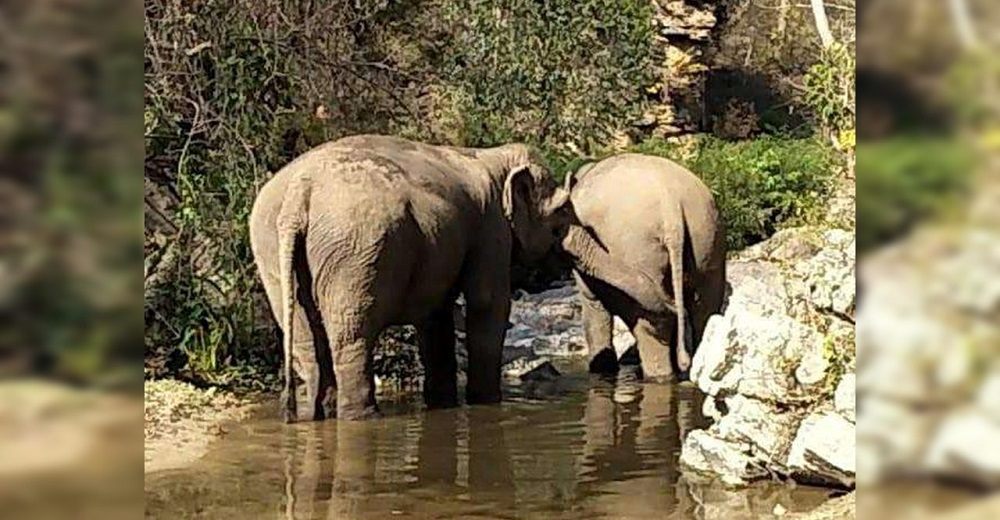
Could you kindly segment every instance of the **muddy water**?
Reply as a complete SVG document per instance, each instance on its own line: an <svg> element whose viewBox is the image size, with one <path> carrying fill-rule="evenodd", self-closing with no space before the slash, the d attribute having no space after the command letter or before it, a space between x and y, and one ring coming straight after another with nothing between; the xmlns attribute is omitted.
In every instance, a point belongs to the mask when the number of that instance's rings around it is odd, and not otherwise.
<svg viewBox="0 0 1000 520"><path fill-rule="evenodd" d="M563 367L568 373L553 383L508 388L503 405L470 407L426 412L415 402L382 403L386 418L364 422L327 422L284 425L274 417L264 417L239 427L218 443L206 457L189 468L146 475L146 516L150 518L321 518L325 519L446 518L751 518L770 515L779 502L788 511L810 510L830 495L823 490L768 483L737 492L693 483L681 476L677 462L681 439L690 429L702 426L700 395L690 386L643 384L626 373L613 382L593 380L578 367Z"/></svg>

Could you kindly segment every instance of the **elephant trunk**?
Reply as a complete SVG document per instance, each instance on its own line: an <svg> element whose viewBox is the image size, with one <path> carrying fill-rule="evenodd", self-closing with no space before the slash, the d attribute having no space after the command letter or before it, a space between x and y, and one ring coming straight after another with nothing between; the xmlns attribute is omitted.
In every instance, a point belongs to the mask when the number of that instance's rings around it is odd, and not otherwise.
<svg viewBox="0 0 1000 520"><path fill-rule="evenodd" d="M572 258L575 268L581 273L600 280L620 290L645 310L653 313L676 312L676 309L660 284L656 283L654 278L624 261L612 255L597 242L583 226L571 225L562 243L564 251Z"/></svg>

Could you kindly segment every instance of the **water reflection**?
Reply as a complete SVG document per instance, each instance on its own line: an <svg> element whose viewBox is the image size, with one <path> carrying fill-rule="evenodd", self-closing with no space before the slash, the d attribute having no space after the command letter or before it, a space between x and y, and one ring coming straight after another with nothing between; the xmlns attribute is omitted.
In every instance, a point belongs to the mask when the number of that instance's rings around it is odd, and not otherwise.
<svg viewBox="0 0 1000 520"><path fill-rule="evenodd" d="M676 463L676 455L684 434L701 423L701 417L691 412L700 409L700 397L694 392L670 385L642 385L633 374L622 373L615 384L595 384L589 391L584 413L585 441L581 459L580 485L591 509L604 516L616 518L662 518L676 512L689 513L694 509L689 500L681 500L687 493L677 493L681 476Z"/></svg>
<svg viewBox="0 0 1000 520"><path fill-rule="evenodd" d="M616 381L591 380L586 374L565 376L563 387L544 396L511 388L503 405L420 412L404 406L391 416L377 421L305 423L287 426L272 419L249 425L245 431L227 437L202 461L189 469L147 476L147 517L252 518L465 518L469 517L622 518L707 517L706 492L686 484L676 465L681 439L691 429L702 425L700 396L693 388L641 383L627 372ZM778 500L794 511L794 493L786 489ZM823 497L814 491L809 506ZM721 494L722 502L732 503L733 497Z"/></svg>

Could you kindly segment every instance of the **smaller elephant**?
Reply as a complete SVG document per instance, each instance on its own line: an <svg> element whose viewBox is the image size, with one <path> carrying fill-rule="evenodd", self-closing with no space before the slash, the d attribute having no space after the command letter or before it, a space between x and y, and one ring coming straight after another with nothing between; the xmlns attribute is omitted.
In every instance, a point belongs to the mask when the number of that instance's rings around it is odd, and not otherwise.
<svg viewBox="0 0 1000 520"><path fill-rule="evenodd" d="M710 190L694 173L667 159L639 154L621 154L583 167L566 181L579 224L572 226L563 245L574 261L574 274L581 293L584 325L592 372L614 372L619 366L612 344L612 314L621 317L635 336L644 375L652 379L670 379L674 377L674 365L682 373L689 369L691 353L700 340L709 316L721 310L725 289L725 247L724 226ZM571 243L569 239L587 233L621 265L627 265L625 276L595 276L576 267L588 263L589 253ZM637 280L638 273L658 286L652 289ZM675 333L668 325L671 317L676 321ZM671 363L670 343L676 344Z"/></svg>

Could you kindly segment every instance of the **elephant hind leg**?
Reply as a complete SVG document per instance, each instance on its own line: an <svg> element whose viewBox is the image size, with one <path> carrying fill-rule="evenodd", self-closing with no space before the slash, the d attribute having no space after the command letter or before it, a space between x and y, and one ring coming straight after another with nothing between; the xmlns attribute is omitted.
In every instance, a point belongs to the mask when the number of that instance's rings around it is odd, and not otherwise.
<svg viewBox="0 0 1000 520"><path fill-rule="evenodd" d="M295 329L294 337L292 374L302 380L303 385L296 387L305 391L296 397L298 415L292 419L298 421L320 420L333 416L335 412L334 397L336 385L329 350L329 344L321 315L314 299L309 290L311 286L311 277L305 268L298 268L302 264L297 257L296 262L297 275L300 281L293 311L292 325ZM262 275L267 296L276 320L280 325L280 285L276 273ZM283 395L281 402L286 402Z"/></svg>
<svg viewBox="0 0 1000 520"><path fill-rule="evenodd" d="M377 416L379 412L376 404L373 365L373 355L377 340L375 336L351 336L341 334L333 349L334 369L338 385L336 403L338 419L349 420L359 420Z"/></svg>
<svg viewBox="0 0 1000 520"><path fill-rule="evenodd" d="M583 277L574 270L574 274L579 293L585 337L588 349L589 369L591 373L608 375L617 373L619 369L617 354L613 346L613 326L612 315L587 285Z"/></svg>
<svg viewBox="0 0 1000 520"><path fill-rule="evenodd" d="M644 379L651 381L671 381L675 379L674 367L671 357L671 347L674 337L674 330L662 320L643 316L635 319L631 331L636 340Z"/></svg>
<svg viewBox="0 0 1000 520"><path fill-rule="evenodd" d="M358 287L332 280L325 286L333 288L325 292L321 300L322 317L329 343L329 350L336 382L336 415L338 419L355 420L371 417L378 414L375 398L374 371L374 352L382 326L373 325L374 315L370 298L364 298L365 291L348 292Z"/></svg>

